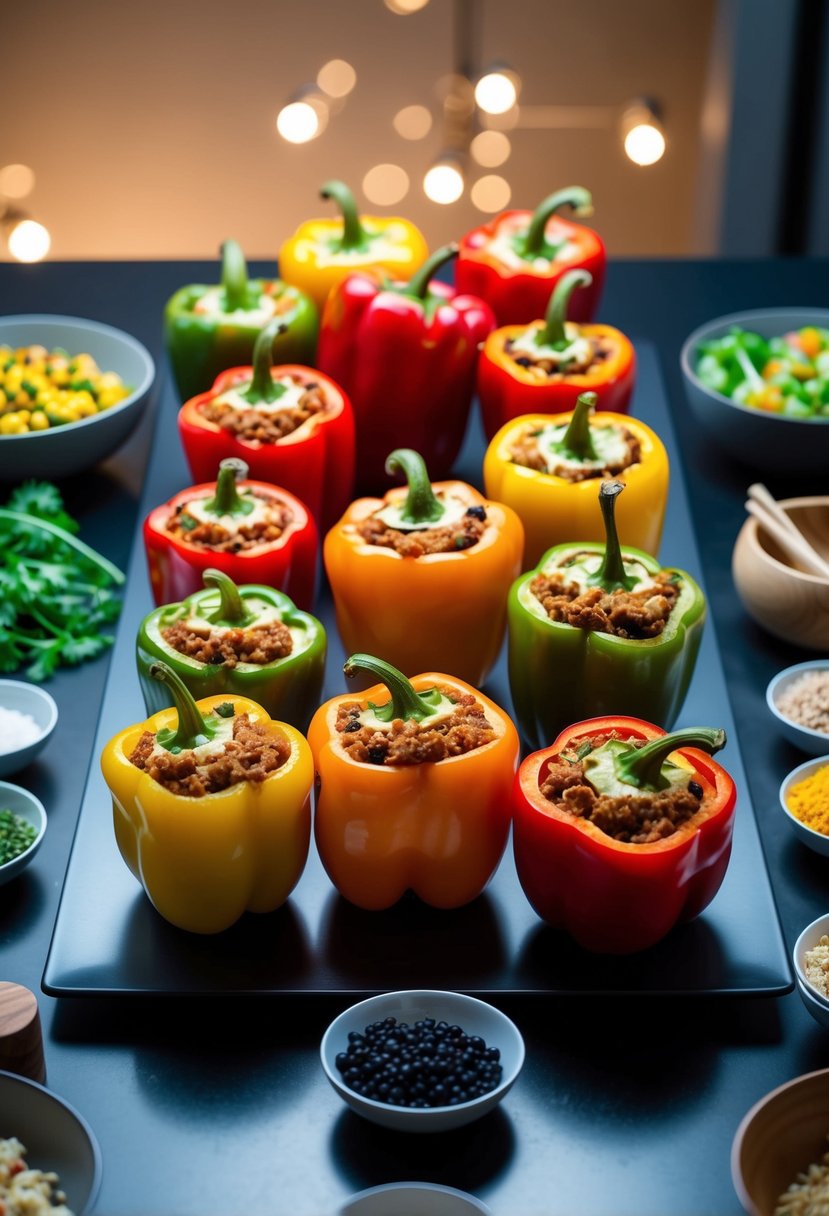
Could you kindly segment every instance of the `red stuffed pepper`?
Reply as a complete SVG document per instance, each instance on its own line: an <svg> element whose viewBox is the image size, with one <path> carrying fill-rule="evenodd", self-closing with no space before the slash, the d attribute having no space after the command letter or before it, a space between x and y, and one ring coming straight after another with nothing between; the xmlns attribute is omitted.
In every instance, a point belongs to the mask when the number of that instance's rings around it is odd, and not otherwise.
<svg viewBox="0 0 829 1216"><path fill-rule="evenodd" d="M209 568L217 569L239 584L257 583L282 591L304 609L310 608L314 598L318 549L317 528L303 502L279 487L262 482L245 480L248 471L244 462L231 458L221 461L217 481L190 487L154 509L145 520L143 529L153 596L157 606L178 602L203 589L203 572Z"/></svg>
<svg viewBox="0 0 829 1216"><path fill-rule="evenodd" d="M576 217L592 215L592 198L588 190L571 186L546 197L534 212L515 210L504 212L487 224L473 230L462 239L456 271L457 291L474 294L487 301L495 313L498 325L529 323L545 315L548 301L559 279L568 270L582 267L590 272L593 283L581 287L574 297L571 313L573 321L588 321L595 315L604 282L606 259L604 244L594 230L556 215L559 208L570 205Z"/></svg>
<svg viewBox="0 0 829 1216"><path fill-rule="evenodd" d="M616 716L583 721L566 729L551 746L528 756L517 773L513 796L515 860L521 885L537 913L552 926L565 929L585 948L601 953L624 954L648 948L663 938L677 923L694 918L710 903L721 885L730 855L736 798L734 784L727 772L707 755L725 745L724 731L692 727L667 735L661 728L637 718Z"/></svg>
<svg viewBox="0 0 829 1216"><path fill-rule="evenodd" d="M476 297L458 293L446 284L430 280L433 273L458 252L455 246L447 246L433 254L408 283L391 283L371 271L351 274L331 292L323 314L318 351L318 366L341 385L352 401L357 427L357 486L362 490L375 490L390 483L384 465L389 450L403 447L413 448L423 456L434 478L446 477L463 442L474 385L478 348L495 323L490 307Z"/></svg>
<svg viewBox="0 0 829 1216"><path fill-rule="evenodd" d="M553 292L543 320L538 319L529 326L517 324L497 328L486 339L478 365L477 384L485 433L490 440L505 423L527 414L572 412L581 393L594 393L596 410L627 413L635 377L635 353L632 343L619 329L603 324L580 324L567 320L574 289L591 282L590 272L574 269L561 276Z"/></svg>
<svg viewBox="0 0 829 1216"><path fill-rule="evenodd" d="M351 404L338 385L322 373L301 365L272 366L272 346L285 327L277 318L260 332L255 343L252 367L234 367L219 374L211 390L187 401L179 412L179 430L193 480L200 482L209 479L223 458L236 457L245 460L253 478L279 485L303 500L322 529L336 521L352 497L354 470L354 422Z"/></svg>

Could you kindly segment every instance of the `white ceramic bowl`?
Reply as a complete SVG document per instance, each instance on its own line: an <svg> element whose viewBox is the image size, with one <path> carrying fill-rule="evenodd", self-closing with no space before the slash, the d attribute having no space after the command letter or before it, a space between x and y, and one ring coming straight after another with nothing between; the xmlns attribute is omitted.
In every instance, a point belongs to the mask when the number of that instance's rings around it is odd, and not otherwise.
<svg viewBox="0 0 829 1216"><path fill-rule="evenodd" d="M778 721L782 734L793 744L809 754L815 756L829 754L829 732L818 731L798 724L783 713L778 704L780 698L800 676L813 671L829 671L829 659L825 660L811 660L788 667L777 674L767 686L766 699L769 710Z"/></svg>
<svg viewBox="0 0 829 1216"><path fill-rule="evenodd" d="M780 473L822 473L829 458L829 419L799 419L782 416L739 404L728 397L705 386L696 375L697 349L701 343L725 336L734 325L770 338L810 325L829 328L829 311L816 308L789 308L746 311L713 319L692 332L683 345L680 360L687 402L692 412L709 433L713 441L734 457L750 467Z"/></svg>
<svg viewBox="0 0 829 1216"><path fill-rule="evenodd" d="M474 1196L450 1187L420 1182L402 1182L373 1187L351 1197L339 1211L338 1216L414 1216L490 1216L490 1209Z"/></svg>
<svg viewBox="0 0 829 1216"><path fill-rule="evenodd" d="M0 780L0 810L8 810L24 819L36 829L37 835L28 849L11 860L0 866L0 886L16 877L29 865L39 848L46 830L47 820L45 809L39 800L26 789Z"/></svg>
<svg viewBox="0 0 829 1216"><path fill-rule="evenodd" d="M779 794L780 803L785 815L793 830L800 840L815 851L825 856L829 856L829 836L810 828L794 816L788 808L786 800L788 792L791 786L805 779L822 767L829 766L829 753L807 761L793 769L782 782Z"/></svg>
<svg viewBox="0 0 829 1216"><path fill-rule="evenodd" d="M818 944L822 935L829 935L829 913L812 922L800 933L793 950L793 961L799 995L808 1011L824 1028L829 1029L829 998L823 996L806 978L805 955Z"/></svg>
<svg viewBox="0 0 829 1216"><path fill-rule="evenodd" d="M57 705L51 695L34 684L14 680L0 679L0 707L29 715L40 729L38 738L27 745L8 751L2 750L2 739L0 739L0 778L20 770L32 761L46 744L56 725L58 717Z"/></svg>
<svg viewBox="0 0 829 1216"><path fill-rule="evenodd" d="M112 407L86 419L41 431L15 435L0 435L0 479L19 481L25 477L58 478L69 476L91 467L111 454L124 443L139 422L149 398L156 374L153 359L143 345L125 332L89 319L45 314L0 316L0 344L15 348L38 343L50 350L60 346L73 355L87 352L94 357L101 371L115 371L132 390L129 396Z"/></svg>
<svg viewBox="0 0 829 1216"><path fill-rule="evenodd" d="M525 1051L522 1036L512 1021L492 1005L468 996L446 991L413 990L381 994L349 1007L330 1024L321 1042L321 1062L330 1083L352 1110L374 1123L393 1129L419 1133L446 1131L475 1121L496 1107L515 1082L523 1066ZM347 1049L349 1032L362 1033L368 1025L390 1016L409 1023L429 1017L461 1026L466 1033L482 1037L488 1046L498 1048L501 1054L502 1080L496 1089L472 1101L455 1105L426 1108L409 1108L390 1105L362 1096L345 1085L335 1063L336 1055Z"/></svg>
<svg viewBox="0 0 829 1216"><path fill-rule="evenodd" d="M59 1174L59 1187L67 1195L67 1205L76 1216L85 1216L92 1208L100 1185L101 1173L101 1155L95 1136L81 1115L62 1099L37 1083L11 1073L0 1071L0 1128L4 1137L16 1137L27 1148L26 1159L30 1167Z"/></svg>

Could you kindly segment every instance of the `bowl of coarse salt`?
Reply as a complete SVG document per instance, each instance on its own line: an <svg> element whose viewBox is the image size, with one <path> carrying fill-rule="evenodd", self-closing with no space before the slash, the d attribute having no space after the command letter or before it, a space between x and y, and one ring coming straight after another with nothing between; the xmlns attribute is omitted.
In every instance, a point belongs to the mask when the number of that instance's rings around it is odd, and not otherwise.
<svg viewBox="0 0 829 1216"><path fill-rule="evenodd" d="M779 724L782 733L788 740L803 751L816 756L829 754L829 659L806 661L789 667L778 673L769 683L766 693L767 705Z"/></svg>
<svg viewBox="0 0 829 1216"><path fill-rule="evenodd" d="M49 693L30 683L3 679L0 683L0 778L16 772L25 767L45 746L56 725L58 717L57 705Z"/></svg>

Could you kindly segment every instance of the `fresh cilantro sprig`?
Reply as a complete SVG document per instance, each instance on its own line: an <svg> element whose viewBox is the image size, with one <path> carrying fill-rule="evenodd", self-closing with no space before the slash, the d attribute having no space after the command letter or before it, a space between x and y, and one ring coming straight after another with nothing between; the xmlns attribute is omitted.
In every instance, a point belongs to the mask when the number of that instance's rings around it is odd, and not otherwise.
<svg viewBox="0 0 829 1216"><path fill-rule="evenodd" d="M78 524L66 511L59 491L52 483L29 481L16 489L0 512L0 672L9 674L24 667L26 676L37 683L48 679L59 665L75 665L95 657L112 644L112 635L103 631L117 619L122 605L115 589L125 582L123 572L77 537Z"/></svg>

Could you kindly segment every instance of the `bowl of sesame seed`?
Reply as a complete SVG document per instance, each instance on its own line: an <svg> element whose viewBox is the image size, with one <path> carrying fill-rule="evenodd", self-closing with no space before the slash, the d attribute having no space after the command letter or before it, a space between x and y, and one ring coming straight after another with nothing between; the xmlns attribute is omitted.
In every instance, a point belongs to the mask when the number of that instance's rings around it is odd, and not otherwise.
<svg viewBox="0 0 829 1216"><path fill-rule="evenodd" d="M786 668L773 677L767 688L766 699L769 710L777 720L782 734L792 743L803 751L815 756L829 754L829 659L804 661Z"/></svg>

